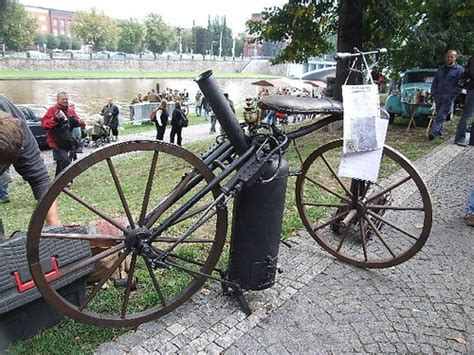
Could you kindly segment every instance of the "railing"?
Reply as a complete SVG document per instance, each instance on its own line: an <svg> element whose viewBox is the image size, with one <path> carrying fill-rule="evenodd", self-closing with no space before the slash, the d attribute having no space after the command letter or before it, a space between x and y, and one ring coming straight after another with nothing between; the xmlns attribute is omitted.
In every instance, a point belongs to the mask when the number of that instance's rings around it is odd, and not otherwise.
<svg viewBox="0 0 474 355"><path fill-rule="evenodd" d="M130 121L136 123L149 121L152 111L156 109L160 103L158 102L146 102L144 103L140 103L129 105L130 113ZM168 102L167 108L170 118L175 108L175 102Z"/></svg>

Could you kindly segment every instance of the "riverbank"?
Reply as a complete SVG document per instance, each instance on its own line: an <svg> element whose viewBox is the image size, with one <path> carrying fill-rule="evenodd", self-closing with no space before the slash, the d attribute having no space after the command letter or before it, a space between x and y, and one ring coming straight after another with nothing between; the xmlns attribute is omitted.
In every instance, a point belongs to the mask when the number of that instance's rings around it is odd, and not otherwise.
<svg viewBox="0 0 474 355"><path fill-rule="evenodd" d="M87 71L43 71L21 70L0 70L0 80L57 80L80 79L134 79L138 78L157 79L193 79L199 75L200 71L186 71L182 72L178 71L111 71L107 70ZM279 77L275 75L248 73L223 72L214 72L214 77L222 79L265 79L276 78Z"/></svg>

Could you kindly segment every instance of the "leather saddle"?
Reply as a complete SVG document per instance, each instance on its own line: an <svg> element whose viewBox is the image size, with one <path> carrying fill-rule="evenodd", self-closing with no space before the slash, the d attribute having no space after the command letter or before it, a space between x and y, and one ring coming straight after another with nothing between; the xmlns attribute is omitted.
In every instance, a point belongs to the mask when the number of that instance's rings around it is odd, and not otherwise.
<svg viewBox="0 0 474 355"><path fill-rule="evenodd" d="M265 96L260 99L259 106L263 109L268 109L289 114L297 114L336 113L342 113L343 111L342 103L338 101L326 98L320 98L322 99L314 98L298 97L279 95L271 95L269 96Z"/></svg>

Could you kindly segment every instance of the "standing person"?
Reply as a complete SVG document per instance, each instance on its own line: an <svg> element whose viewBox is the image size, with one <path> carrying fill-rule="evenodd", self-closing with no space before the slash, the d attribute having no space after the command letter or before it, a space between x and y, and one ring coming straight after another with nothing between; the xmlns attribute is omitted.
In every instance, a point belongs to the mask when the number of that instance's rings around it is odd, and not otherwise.
<svg viewBox="0 0 474 355"><path fill-rule="evenodd" d="M151 102L158 102L160 101L160 97L159 96L156 92L155 89L151 89L151 93L150 91L147 97L148 97L148 101Z"/></svg>
<svg viewBox="0 0 474 355"><path fill-rule="evenodd" d="M72 130L72 134L74 139L76 142L76 149L75 153L81 153L83 152L82 149L83 148L81 140L82 140L82 128L78 126L79 127L74 127ZM73 109L75 112L75 103L71 102L69 102L69 107Z"/></svg>
<svg viewBox="0 0 474 355"><path fill-rule="evenodd" d="M459 121L457 126L455 138L454 143L460 146L466 146L465 140L466 134L467 124L471 121L474 111L474 54L470 58L465 70L463 80L463 88L466 89L466 94L463 113Z"/></svg>
<svg viewBox="0 0 474 355"><path fill-rule="evenodd" d="M202 101L202 108L204 111L204 115L205 121L208 121L209 119L209 115L211 111L211 108L208 102L208 101L204 95L203 94Z"/></svg>
<svg viewBox="0 0 474 355"><path fill-rule="evenodd" d="M170 143L174 143L175 134L177 137L177 145L181 146L182 144L182 130L183 126L182 123L182 119L185 115L183 111L181 109L181 104L178 100L175 104L175 108L173 111L171 121L171 126L172 126L170 134Z"/></svg>
<svg viewBox="0 0 474 355"><path fill-rule="evenodd" d="M118 138L119 114L119 110L117 106L112 102L112 98L110 96L107 100L107 104L102 108L101 114L104 118L104 124L110 128L112 132L113 137L112 140L117 142Z"/></svg>
<svg viewBox="0 0 474 355"><path fill-rule="evenodd" d="M433 80L431 88L431 93L435 101L436 107L436 116L429 135L429 141L442 136L443 124L450 112L456 96L460 93L461 89L458 85L459 80L462 78L464 71L463 67L456 63L457 57L457 51L451 49L446 52L445 59L445 64L438 69Z"/></svg>
<svg viewBox="0 0 474 355"><path fill-rule="evenodd" d="M216 126L217 118L213 110L212 109L209 113L210 115L211 125L210 129L210 133L216 133Z"/></svg>
<svg viewBox="0 0 474 355"><path fill-rule="evenodd" d="M34 196L38 201L46 192L50 184L50 180L47 169L42 158L38 145L28 126L23 113L4 96L0 94L0 185L2 186L10 182L11 178L4 173L12 164L15 169L30 186ZM46 221L48 225L60 225L59 215L56 202L54 202L47 214Z"/></svg>
<svg viewBox="0 0 474 355"><path fill-rule="evenodd" d="M167 102L166 100L162 100L159 106L156 110L155 115L155 119L154 121L157 132L156 139L159 140L163 140L165 131L169 116L167 108Z"/></svg>
<svg viewBox="0 0 474 355"><path fill-rule="evenodd" d="M229 95L226 91L224 94L224 96L228 102L230 106L232 111L234 114L234 116L236 112L235 111L234 105L233 101L229 99Z"/></svg>
<svg viewBox="0 0 474 355"><path fill-rule="evenodd" d="M68 104L68 94L65 92L59 92L57 95L57 103L48 109L43 118L41 124L43 128L48 130L47 135L47 142L53 153L53 158L56 162L56 176L71 163L69 153L73 148L72 129L75 127L83 126L84 122L79 117L76 113Z"/></svg>
<svg viewBox="0 0 474 355"><path fill-rule="evenodd" d="M195 113L197 117L199 117L201 116L202 108L203 95L201 91L198 91L195 96Z"/></svg>

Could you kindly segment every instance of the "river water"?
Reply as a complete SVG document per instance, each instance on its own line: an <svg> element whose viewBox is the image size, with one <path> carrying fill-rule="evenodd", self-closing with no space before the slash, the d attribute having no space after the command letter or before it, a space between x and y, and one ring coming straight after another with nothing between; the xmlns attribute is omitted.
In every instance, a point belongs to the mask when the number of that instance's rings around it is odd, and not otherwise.
<svg viewBox="0 0 474 355"><path fill-rule="evenodd" d="M176 89L182 91L186 88L192 101L199 87L192 79L104 79L82 80L76 79L74 80L0 80L0 93L8 97L16 104L38 104L48 106L53 105L56 101L57 92L64 91L69 93L70 101L75 102L77 113L87 116L98 113L105 104L108 97L112 97L114 101L118 106L124 119L129 119L129 104L134 96L139 92L144 95L158 84L161 90L167 88ZM246 97L256 95L257 87L251 84L255 79L216 79L224 91L228 92L236 107L242 106Z"/></svg>

